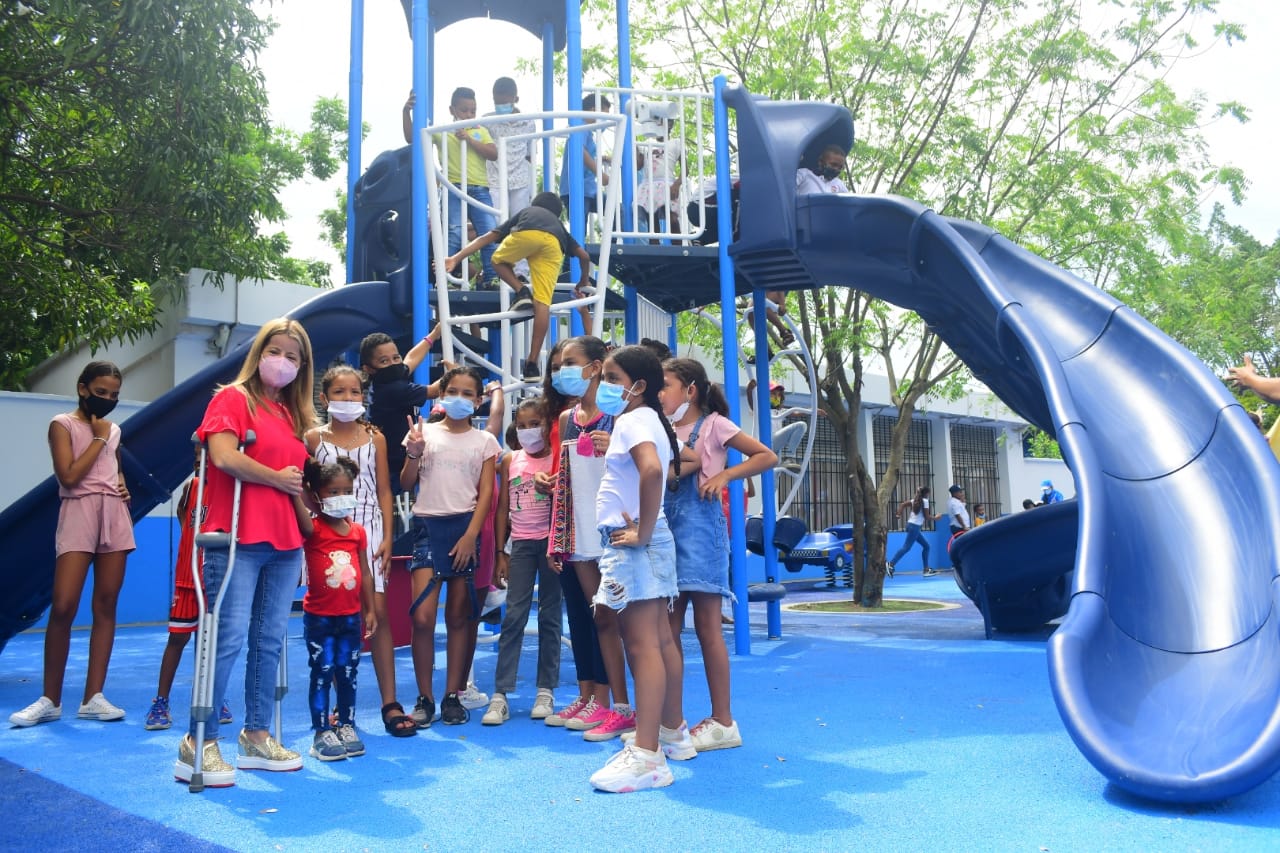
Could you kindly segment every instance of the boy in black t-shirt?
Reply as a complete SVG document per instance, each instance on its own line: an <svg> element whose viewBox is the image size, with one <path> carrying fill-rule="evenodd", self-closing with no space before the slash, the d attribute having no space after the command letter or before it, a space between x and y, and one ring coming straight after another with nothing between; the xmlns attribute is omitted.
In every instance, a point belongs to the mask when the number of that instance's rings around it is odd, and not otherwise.
<svg viewBox="0 0 1280 853"><path fill-rule="evenodd" d="M554 193L544 192L534 197L532 204L493 230L479 236L446 260L446 269L451 272L463 258L488 245L502 241L492 258L495 273L515 292L511 310L520 310L531 306L534 315L529 354L522 366L523 378L532 382L540 378L539 357L549 325L550 307L565 255L572 254L579 259L582 271L577 289L589 283L590 257L565 228L559 217L562 211L561 201ZM528 260L533 291L516 277L513 266L519 260Z"/></svg>

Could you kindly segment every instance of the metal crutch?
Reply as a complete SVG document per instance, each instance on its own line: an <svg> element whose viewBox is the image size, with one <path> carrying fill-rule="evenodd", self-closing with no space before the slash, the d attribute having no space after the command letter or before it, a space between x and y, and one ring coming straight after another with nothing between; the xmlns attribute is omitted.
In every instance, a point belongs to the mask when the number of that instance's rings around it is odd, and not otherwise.
<svg viewBox="0 0 1280 853"><path fill-rule="evenodd" d="M208 448L194 433L191 440L201 448L195 511L192 518L195 546L192 550L192 577L200 580L194 583L199 617L196 639L195 672L193 680L191 716L196 722L193 769L188 791L195 793L203 792L203 750L205 726L215 711L213 693L219 613L234 565L238 537L232 533L200 533L208 460ZM200 553L211 549L226 549L228 553L226 571L211 608L206 608L203 577L200 571ZM242 481L235 479L230 527L234 532L238 530ZM256 439L254 432L249 430L238 448L241 452Z"/></svg>
<svg viewBox="0 0 1280 853"><path fill-rule="evenodd" d="M275 692L275 725L276 731L275 738L277 742L283 744L282 724L283 716L283 700L288 691L287 636L287 628L282 642L277 671L277 678Z"/></svg>

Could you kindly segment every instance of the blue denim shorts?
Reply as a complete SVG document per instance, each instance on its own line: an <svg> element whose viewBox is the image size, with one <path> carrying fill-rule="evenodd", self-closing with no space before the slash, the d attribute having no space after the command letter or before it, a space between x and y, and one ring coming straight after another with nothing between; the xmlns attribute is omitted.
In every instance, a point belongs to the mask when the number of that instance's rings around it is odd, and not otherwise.
<svg viewBox="0 0 1280 853"><path fill-rule="evenodd" d="M698 476L694 475L680 480L677 491L666 496L664 503L664 511L675 541L678 590L682 592L711 593L734 599L729 586L729 565L730 551L728 532L720 499L705 500L698 495L697 484Z"/></svg>
<svg viewBox="0 0 1280 853"><path fill-rule="evenodd" d="M674 540L665 519L661 517L657 520L649 545L642 547L616 547L610 544L609 535L618 528L603 526L599 528L601 534L603 553L599 559L601 578L598 590L592 601L593 605L602 605L617 611L624 609L630 602L664 598L670 600L679 595L676 580L676 549Z"/></svg>
<svg viewBox="0 0 1280 853"><path fill-rule="evenodd" d="M449 553L463 536L472 519L472 512L453 515L425 517L414 516L414 549L411 569L433 568L435 578L466 577L473 575L478 564L479 536L476 544L477 558L467 569L454 570L453 559Z"/></svg>

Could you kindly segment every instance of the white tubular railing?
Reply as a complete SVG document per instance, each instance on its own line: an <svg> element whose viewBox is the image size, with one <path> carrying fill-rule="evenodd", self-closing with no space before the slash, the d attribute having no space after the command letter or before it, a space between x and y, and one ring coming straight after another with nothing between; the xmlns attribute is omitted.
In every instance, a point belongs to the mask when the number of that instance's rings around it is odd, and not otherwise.
<svg viewBox="0 0 1280 853"><path fill-rule="evenodd" d="M523 359L523 350L516 351L512 331L511 292L504 286L499 286L499 311L482 314L453 315L448 296L450 285L470 290L470 258L463 258L455 276L444 269L449 253L449 207L444 201L450 194L461 202L463 237L460 244L466 246L465 225L469 208L483 211L497 217L499 224L519 211L510 211L506 173L508 144L554 137L568 138L573 133L612 132L612 148L621 151L626 137L627 117L615 114L582 111L519 113L518 118L538 122L546 118L558 122L573 119L589 120L595 123L560 127L496 139L499 170L496 205L487 205L469 195L467 169L460 168L461 183L456 185L448 181L450 145L440 145L440 162L433 154L433 134L451 134L460 129L509 123L512 115L496 115L424 128L422 146L428 189L428 215L435 275L437 317L441 327L444 358L455 361L460 353L474 363L501 376L502 385L509 390L526 384L510 364ZM601 219L600 256L596 272L597 285L590 294L552 305L553 318L589 305L592 312L592 334L602 335L610 250L615 235L612 226L618 214L618 189L621 178L620 163L610 163L609 183L601 188L605 208ZM498 364L462 344L453 334L454 325L498 322L504 364ZM541 163L543 171L554 169L554 164ZM557 285L558 290L566 289L566 285Z"/></svg>
<svg viewBox="0 0 1280 853"><path fill-rule="evenodd" d="M711 134L714 98L711 93L611 87L584 88L584 92L604 96L620 106L626 100L625 115L630 119L626 143L635 158L634 169L621 177L625 185L622 211L629 213L631 228L624 228L622 216L613 221L615 238L682 243L695 242L702 236L706 221L705 189L715 180L708 172L710 146L702 143ZM691 225L685 209L692 202L698 213L698 226ZM615 163L622 159L623 149L615 147L611 156Z"/></svg>

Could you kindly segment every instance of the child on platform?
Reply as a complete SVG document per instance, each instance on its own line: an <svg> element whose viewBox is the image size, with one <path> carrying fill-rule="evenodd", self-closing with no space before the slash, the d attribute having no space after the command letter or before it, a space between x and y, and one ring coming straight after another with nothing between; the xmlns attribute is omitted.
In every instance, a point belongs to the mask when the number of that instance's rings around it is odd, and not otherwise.
<svg viewBox="0 0 1280 853"><path fill-rule="evenodd" d="M306 462L304 484L320 511L313 517L299 494L294 501L300 529L305 538L304 550L307 591L303 600L303 627L310 668L309 704L314 733L311 755L325 762L363 755L366 749L354 725L357 675L362 637L370 638L378 627L373 604L374 584L368 557L368 539L363 527L350 519L360 500L354 493L360 467L348 457L340 456L330 463ZM333 728L330 715L330 684L336 687L337 729Z"/></svg>
<svg viewBox="0 0 1280 853"><path fill-rule="evenodd" d="M417 408L440 395L440 383L422 385L411 381L412 372L421 364L440 337L438 326L432 330L402 357L394 340L387 333L375 332L365 337L360 344L361 368L369 378L370 403L368 409L368 419L382 434L386 442L388 471L398 473L404 464L403 439L407 432L407 419L413 417Z"/></svg>
<svg viewBox="0 0 1280 853"><path fill-rule="evenodd" d="M549 327L550 307L565 255L572 254L580 261L581 274L577 287L578 292L589 283L590 257L565 228L560 219L562 209L560 200L554 193L544 192L535 196L531 204L500 225L478 237L446 260L446 269L451 272L465 256L501 240L501 244L493 256L493 266L499 278L516 292L510 309L516 311L532 307L534 317L528 356L521 366L522 377L528 381L537 381L541 375L539 356ZM533 291L516 277L514 263L528 260Z"/></svg>

